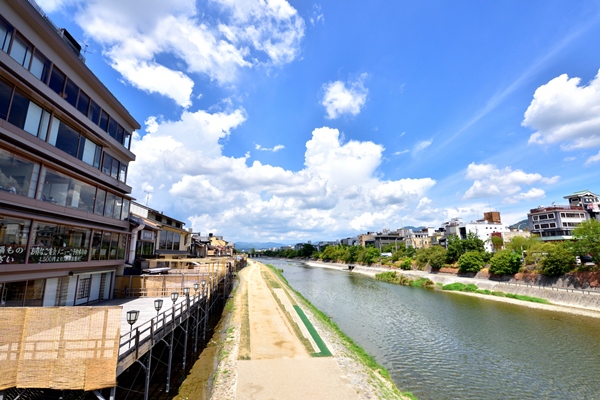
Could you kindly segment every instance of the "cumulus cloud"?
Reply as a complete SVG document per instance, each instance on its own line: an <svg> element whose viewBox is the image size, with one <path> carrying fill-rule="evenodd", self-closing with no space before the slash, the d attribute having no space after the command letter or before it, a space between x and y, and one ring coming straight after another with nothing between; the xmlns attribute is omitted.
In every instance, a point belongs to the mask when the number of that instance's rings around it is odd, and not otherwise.
<svg viewBox="0 0 600 400"><path fill-rule="evenodd" d="M204 0L197 3L191 0L132 0L128 1L112 0L45 0L45 4L51 9L72 5L76 20L90 40L94 40L104 47L103 54L108 58L110 63L123 77L125 81L142 90L167 96L183 107L190 107L194 84L191 75L198 74L222 85L234 83L240 70L249 68L279 66L292 61L298 56L305 27L304 21L287 1L267 1L253 0L241 2L229 0ZM163 62L166 54L174 61Z"/></svg>
<svg viewBox="0 0 600 400"><path fill-rule="evenodd" d="M418 206L435 181L429 178L415 179L384 180L378 177L378 168L382 161L384 147L373 142L343 141L339 130L326 127L315 129L306 144L304 169L293 171L255 161L249 164L248 157L228 157L223 154L223 145L234 130L247 120L244 109L233 109L225 112L184 111L179 121L169 121L157 116L146 120L146 134L142 137L135 135L132 149L137 156L136 161L130 164L128 182L134 189L134 196L146 200L146 195L141 188L152 189L149 206L170 215L186 215L193 231L221 233L231 238L259 238L263 240L300 240L313 238L316 232L332 237L345 235L350 232L379 229L381 225L400 225L400 216Z"/></svg>
<svg viewBox="0 0 600 400"><path fill-rule="evenodd" d="M277 145L272 148L267 148L263 147L259 144L255 144L255 149L261 151L263 151L276 152L285 148L285 146L283 145Z"/></svg>
<svg viewBox="0 0 600 400"><path fill-rule="evenodd" d="M321 104L325 107L328 119L335 119L345 114L355 115L359 114L366 101L368 90L364 86L363 82L367 75L363 73L357 80L349 82L335 81L323 85L324 92L324 96Z"/></svg>
<svg viewBox="0 0 600 400"><path fill-rule="evenodd" d="M551 144L560 143L563 150L600 147L600 71L589 84L581 84L581 78L570 78L565 74L558 76L536 90L532 101L525 113L522 125L537 130L529 138L529 144Z"/></svg>
<svg viewBox="0 0 600 400"><path fill-rule="evenodd" d="M545 184L550 185L556 183L560 178L559 176L549 177L544 177L540 174L536 173L526 173L520 169L514 170L510 167L500 169L496 166L492 164L479 164L471 163L467 168L465 179L474 181L472 185L464 194L463 199L467 199L487 197L501 197L505 203L514 203L518 201L545 197L545 193L542 189L536 188L530 188L527 192L523 192L523 186L530 186L536 184Z"/></svg>

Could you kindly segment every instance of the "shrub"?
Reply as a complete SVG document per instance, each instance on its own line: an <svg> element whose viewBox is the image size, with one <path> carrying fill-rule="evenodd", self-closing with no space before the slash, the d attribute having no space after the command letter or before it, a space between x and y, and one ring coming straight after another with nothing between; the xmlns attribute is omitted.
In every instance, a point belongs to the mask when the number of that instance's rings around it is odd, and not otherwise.
<svg viewBox="0 0 600 400"><path fill-rule="evenodd" d="M548 254L541 260L542 270L542 274L553 277L562 275L574 268L575 258L569 249L561 243L559 243L548 249Z"/></svg>
<svg viewBox="0 0 600 400"><path fill-rule="evenodd" d="M460 257L458 261L459 271L465 273L471 272L474 273L479 272L482 268L484 264L483 256L482 256L481 252L477 251L470 251L465 253Z"/></svg>
<svg viewBox="0 0 600 400"><path fill-rule="evenodd" d="M412 259L408 258L406 258L401 262L400 267L401 269L406 270L411 270L412 268Z"/></svg>
<svg viewBox="0 0 600 400"><path fill-rule="evenodd" d="M518 272L521 266L520 258L518 254L508 250L501 250L496 253L492 258L490 262L489 272L493 274L500 275L510 275L514 274Z"/></svg>

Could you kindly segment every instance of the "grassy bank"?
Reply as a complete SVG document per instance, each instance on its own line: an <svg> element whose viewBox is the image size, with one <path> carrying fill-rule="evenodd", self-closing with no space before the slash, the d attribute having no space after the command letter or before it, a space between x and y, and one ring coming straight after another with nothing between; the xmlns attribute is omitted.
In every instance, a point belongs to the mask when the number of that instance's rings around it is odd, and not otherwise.
<svg viewBox="0 0 600 400"><path fill-rule="evenodd" d="M400 398L417 399L410 392L401 392L394 384L387 370L376 362L376 360L350 338L342 332L340 328L327 316L315 307L305 298L298 292L292 289L280 270L276 269L273 265L267 264L278 277L286 286L299 299L304 303L303 306L310 310L317 320L321 323L337 336L343 344L356 358L360 362L367 367L374 382L378 382L382 394L384 399L395 399Z"/></svg>
<svg viewBox="0 0 600 400"><path fill-rule="evenodd" d="M474 284L465 284L458 282L442 286L442 290L455 291L475 293L485 295L489 295L493 296L510 298L525 301L544 304L552 304L548 300L540 298L530 296L514 294L497 291L492 291L485 289L480 289Z"/></svg>
<svg viewBox="0 0 600 400"><path fill-rule="evenodd" d="M409 286L430 288L434 287L434 282L427 278L411 279L403 275L399 274L395 271L389 271L381 273L375 275L375 279L380 281L397 284L405 286Z"/></svg>

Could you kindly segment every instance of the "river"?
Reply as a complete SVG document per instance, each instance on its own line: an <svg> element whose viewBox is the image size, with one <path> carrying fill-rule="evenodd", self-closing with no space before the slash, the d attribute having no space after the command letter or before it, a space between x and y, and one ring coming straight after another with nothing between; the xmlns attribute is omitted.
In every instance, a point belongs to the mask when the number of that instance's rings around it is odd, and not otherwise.
<svg viewBox="0 0 600 400"><path fill-rule="evenodd" d="M259 260L285 270L283 274L290 284L316 307L331 317L343 331L387 369L395 383L404 391L410 391L421 400L434 399L600 399L600 319L535 309L449 292L400 286L377 281L370 277L350 272L307 266L306 264L284 260Z"/></svg>

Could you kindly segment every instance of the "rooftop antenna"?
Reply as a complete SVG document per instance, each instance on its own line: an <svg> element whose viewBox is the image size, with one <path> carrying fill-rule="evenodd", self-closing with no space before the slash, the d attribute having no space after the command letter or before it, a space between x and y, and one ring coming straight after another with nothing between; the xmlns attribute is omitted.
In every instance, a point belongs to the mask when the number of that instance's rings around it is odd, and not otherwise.
<svg viewBox="0 0 600 400"><path fill-rule="evenodd" d="M89 45L87 43L83 42L80 42L85 46L83 52L84 58L85 56L85 55L89 53L89 54L93 54L93 52L89 51L88 50Z"/></svg>
<svg viewBox="0 0 600 400"><path fill-rule="evenodd" d="M148 206L149 198L151 192L149 191L143 191L147 194L146 199L146 206Z"/></svg>

